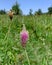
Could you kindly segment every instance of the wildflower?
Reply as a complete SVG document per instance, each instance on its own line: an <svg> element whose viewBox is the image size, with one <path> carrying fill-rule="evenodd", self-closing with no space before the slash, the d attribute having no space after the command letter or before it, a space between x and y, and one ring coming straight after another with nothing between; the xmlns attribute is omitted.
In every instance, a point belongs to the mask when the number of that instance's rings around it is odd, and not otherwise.
<svg viewBox="0 0 52 65"><path fill-rule="evenodd" d="M11 11L8 13L10 20L12 20L13 16L14 13Z"/></svg>
<svg viewBox="0 0 52 65"><path fill-rule="evenodd" d="M21 43L24 48L26 45L26 43L29 37L28 31L26 29L25 25L23 23L23 28L21 32L20 33Z"/></svg>

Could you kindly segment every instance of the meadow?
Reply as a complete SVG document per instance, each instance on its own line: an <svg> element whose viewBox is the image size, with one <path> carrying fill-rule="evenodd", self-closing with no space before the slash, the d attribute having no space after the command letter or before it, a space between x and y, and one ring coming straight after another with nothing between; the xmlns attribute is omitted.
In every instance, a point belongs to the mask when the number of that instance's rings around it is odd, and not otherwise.
<svg viewBox="0 0 52 65"><path fill-rule="evenodd" d="M0 65L52 65L52 16L48 15L33 16L14 16L11 22L10 18L9 20L9 16L5 15L0 15ZM27 43L25 49L21 46L20 37L20 33L22 29L22 24L24 23L26 27L26 28L29 32L29 38ZM26 48L26 52L25 50Z"/></svg>

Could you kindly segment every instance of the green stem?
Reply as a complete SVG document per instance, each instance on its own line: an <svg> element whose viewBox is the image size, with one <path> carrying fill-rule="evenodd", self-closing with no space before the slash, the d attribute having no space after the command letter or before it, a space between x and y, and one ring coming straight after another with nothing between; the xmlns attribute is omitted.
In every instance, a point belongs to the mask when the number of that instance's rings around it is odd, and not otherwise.
<svg viewBox="0 0 52 65"><path fill-rule="evenodd" d="M25 48L25 52L28 62L29 65L30 65L30 61L26 50Z"/></svg>
<svg viewBox="0 0 52 65"><path fill-rule="evenodd" d="M5 38L6 40L8 33L9 35L11 24L11 22L8 29L8 31L5 36L3 41L5 41Z"/></svg>

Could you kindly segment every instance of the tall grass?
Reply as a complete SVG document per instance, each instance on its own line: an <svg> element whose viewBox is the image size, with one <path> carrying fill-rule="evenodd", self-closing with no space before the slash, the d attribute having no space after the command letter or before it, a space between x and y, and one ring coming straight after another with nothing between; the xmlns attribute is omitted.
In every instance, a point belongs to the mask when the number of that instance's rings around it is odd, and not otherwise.
<svg viewBox="0 0 52 65"><path fill-rule="evenodd" d="M1 16L0 14L0 65L52 65L52 16L43 15L41 16L14 16L12 21L10 21L9 17L6 15ZM21 46L20 39L20 31L22 30L22 26L23 22L25 24L27 29L29 32L29 39L26 45L26 52L25 49ZM28 62L29 60L29 64Z"/></svg>

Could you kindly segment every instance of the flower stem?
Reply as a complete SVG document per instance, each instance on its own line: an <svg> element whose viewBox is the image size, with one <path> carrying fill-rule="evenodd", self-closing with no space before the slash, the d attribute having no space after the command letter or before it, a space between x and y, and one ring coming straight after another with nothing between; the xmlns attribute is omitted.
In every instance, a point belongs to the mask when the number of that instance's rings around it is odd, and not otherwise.
<svg viewBox="0 0 52 65"><path fill-rule="evenodd" d="M29 65L30 65L30 61L26 50L25 48L25 52L28 62Z"/></svg>

